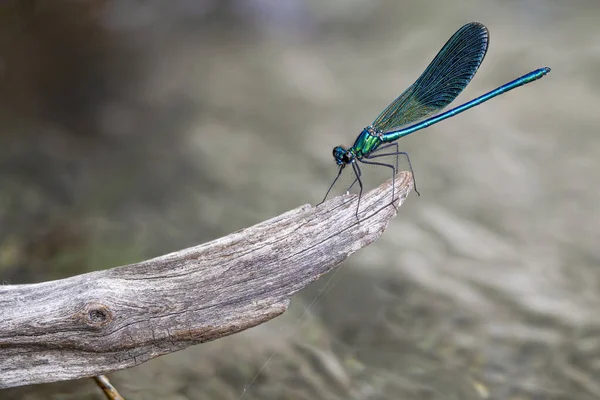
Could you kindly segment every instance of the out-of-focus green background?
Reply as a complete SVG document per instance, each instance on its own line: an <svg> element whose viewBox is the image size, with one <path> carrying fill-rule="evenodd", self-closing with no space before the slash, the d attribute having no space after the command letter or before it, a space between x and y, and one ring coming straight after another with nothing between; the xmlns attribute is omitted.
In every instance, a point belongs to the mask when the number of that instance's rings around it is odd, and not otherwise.
<svg viewBox="0 0 600 400"><path fill-rule="evenodd" d="M382 239L350 258L339 270L295 297L290 311L272 322L218 341L196 346L109 376L127 399L375 399L600 399L600 132L600 5L597 0L419 0L283 0L59 1L7 0L0 3L0 281L7 284L43 281L138 261L217 238L300 205L320 201L336 171L330 152L334 144L350 145L361 129L418 77L448 38L467 21L481 21L492 34L488 54L475 78L459 98L456 105L541 66L553 67L549 76L399 142L410 153L422 197L410 196ZM99 399L103 397L90 379L0 391L1 399ZM365 183L372 188L388 178L389 170L368 171Z"/></svg>

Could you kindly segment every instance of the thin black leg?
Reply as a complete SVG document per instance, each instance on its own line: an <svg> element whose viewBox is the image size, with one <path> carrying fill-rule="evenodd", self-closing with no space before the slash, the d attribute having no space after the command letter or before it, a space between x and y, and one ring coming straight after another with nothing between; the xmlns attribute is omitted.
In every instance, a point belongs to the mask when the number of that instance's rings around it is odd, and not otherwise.
<svg viewBox="0 0 600 400"><path fill-rule="evenodd" d="M359 194L356 211L355 213L358 223L360 220L359 221L358 211L359 213L360 200L362 196L363 188L362 179L361 181L360 177L362 174L362 170L361 172L360 168L356 162L352 162L351 164L355 173L356 177L357 182L358 181L360 189Z"/></svg>
<svg viewBox="0 0 600 400"><path fill-rule="evenodd" d="M396 155L395 165L396 169L397 172L398 168L398 159L399 159L398 155L403 153L399 152L398 142L393 142L380 146L372 155L368 155L364 157L367 158L375 158L380 156L375 156L375 154L381 153L382 150L392 147L395 147L396 151L392 153L386 153L385 155L387 156L392 155Z"/></svg>
<svg viewBox="0 0 600 400"><path fill-rule="evenodd" d="M396 168L396 172L398 169L398 155L401 154L406 154L399 152L398 142L391 142L393 143L389 143L382 145L375 150L375 152L364 156L364 158L375 158L379 157L384 156L396 155L396 160L395 164ZM395 147L396 151L391 153L389 153L380 154L381 152L381 151L391 147ZM379 154L381 155L375 155Z"/></svg>
<svg viewBox="0 0 600 400"><path fill-rule="evenodd" d="M390 153L379 153L379 150L390 146L381 147L374 153L365 156L365 158L370 159L394 155L396 156L396 171L398 167L398 156L403 155L406 157L409 167L411 173L413 177L414 190L420 197L420 193L417 188L416 181L409 155L405 152L398 151ZM398 143L393 143L390 145L396 144L396 148ZM383 165L389 166L389 164L385 164Z"/></svg>
<svg viewBox="0 0 600 400"><path fill-rule="evenodd" d="M397 208L394 203L395 197L395 181L396 169L394 165L376 162L369 161L365 161L364 158L360 161L363 163L371 165L384 166L392 169L393 173L392 184L392 204L397 210Z"/></svg>
<svg viewBox="0 0 600 400"><path fill-rule="evenodd" d="M398 144L397 142L393 142L391 143L387 143L383 145L381 145L374 151L376 152L380 152L380 151L393 146L398 150Z"/></svg>
<svg viewBox="0 0 600 400"><path fill-rule="evenodd" d="M317 206L318 206L323 203L326 199L331 190L340 176L344 167L344 165L340 166L338 173L336 177L330 186L325 196L321 202L316 205Z"/></svg>
<svg viewBox="0 0 600 400"><path fill-rule="evenodd" d="M347 193L351 190L355 183L356 184L358 180L358 178L355 178L351 185L347 188Z"/></svg>

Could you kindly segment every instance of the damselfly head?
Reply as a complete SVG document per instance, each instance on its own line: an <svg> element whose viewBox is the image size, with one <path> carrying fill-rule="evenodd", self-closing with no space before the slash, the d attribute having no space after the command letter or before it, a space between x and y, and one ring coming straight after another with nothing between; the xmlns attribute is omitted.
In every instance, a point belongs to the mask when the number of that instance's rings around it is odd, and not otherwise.
<svg viewBox="0 0 600 400"><path fill-rule="evenodd" d="M336 146L333 150L333 156L336 162L336 164L342 166L351 163L354 159L354 154L349 150L341 146Z"/></svg>

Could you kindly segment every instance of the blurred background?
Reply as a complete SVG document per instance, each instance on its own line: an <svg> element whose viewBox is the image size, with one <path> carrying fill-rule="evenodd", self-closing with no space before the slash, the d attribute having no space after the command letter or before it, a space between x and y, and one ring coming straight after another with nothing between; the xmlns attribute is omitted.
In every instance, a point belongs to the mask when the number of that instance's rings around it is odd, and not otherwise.
<svg viewBox="0 0 600 400"><path fill-rule="evenodd" d="M449 37L466 22L478 21L489 27L491 38L488 54L475 78L454 104L459 104L537 68L550 65L552 72L542 79L400 141L401 148L410 153L421 197L411 195L381 239L347 260L341 268L294 297L290 311L271 322L221 340L196 346L109 376L126 399L590 399L600 399L600 211L600 141L598 137L600 89L600 6L597 0L419 0L160 0L79 1L5 0L0 3L0 281L5 284L40 282L139 261L217 238L307 203L318 204L336 172L330 149L337 144L351 145L357 134L418 77ZM1 399L103 399L91 379L2 390ZM371 189L390 177L386 168L369 170L364 182ZM351 176L335 188L340 195Z"/></svg>

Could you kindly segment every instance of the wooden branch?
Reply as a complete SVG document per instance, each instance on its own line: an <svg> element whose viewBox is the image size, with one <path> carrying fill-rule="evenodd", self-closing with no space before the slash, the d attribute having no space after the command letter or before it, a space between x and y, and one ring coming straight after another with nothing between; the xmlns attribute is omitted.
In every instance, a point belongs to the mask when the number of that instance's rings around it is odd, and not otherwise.
<svg viewBox="0 0 600 400"><path fill-rule="evenodd" d="M358 224L355 215L357 195L338 196L317 207L306 205L259 224L208 243L138 263L53 281L35 284L0 286L0 388L89 377L131 367L153 358L240 331L272 319L285 311L292 295L331 270L351 254L378 239L397 210L391 204L391 180L362 196ZM400 205L414 186L409 172L401 172L397 175L395 187Z"/></svg>

